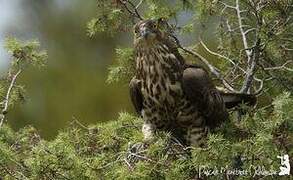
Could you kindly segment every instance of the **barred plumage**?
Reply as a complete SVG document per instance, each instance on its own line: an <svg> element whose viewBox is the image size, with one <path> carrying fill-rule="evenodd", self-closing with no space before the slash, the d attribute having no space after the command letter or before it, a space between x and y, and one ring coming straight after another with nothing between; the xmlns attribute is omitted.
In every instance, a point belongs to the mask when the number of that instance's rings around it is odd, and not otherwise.
<svg viewBox="0 0 293 180"><path fill-rule="evenodd" d="M203 144L209 129L217 126L223 121L229 117L225 105L225 95L229 95L229 105L232 107L243 101L254 102L256 97L241 94L221 93L214 86L206 71L201 66L190 65L186 64L183 58L179 53L175 44L160 28L158 22L151 20L146 20L138 23L135 27L135 36L136 64L136 76L130 81L130 91L131 99L137 112L142 116L144 123L142 130L146 139L152 138L153 134L156 130L164 130L170 132L177 138L187 145L191 144L196 146Z"/></svg>

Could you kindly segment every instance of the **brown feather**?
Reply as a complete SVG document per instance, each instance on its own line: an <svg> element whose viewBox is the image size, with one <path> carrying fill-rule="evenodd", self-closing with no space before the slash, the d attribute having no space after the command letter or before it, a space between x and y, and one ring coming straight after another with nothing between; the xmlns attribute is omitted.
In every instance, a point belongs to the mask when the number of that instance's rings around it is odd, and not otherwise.
<svg viewBox="0 0 293 180"><path fill-rule="evenodd" d="M130 97L136 111L144 119L143 132L147 140L155 130L159 129L171 132L188 144L190 143L200 145L207 135L208 129L212 129L218 126L229 117L226 107L231 108L243 102L250 105L255 104L256 99L251 95L225 93L217 90L208 74L206 70L200 66L187 64L179 52L177 43L168 34L158 28L154 20L146 20L138 23L135 27L135 37L134 42L136 53L136 76L131 81L129 85L130 89Z"/></svg>
<svg viewBox="0 0 293 180"><path fill-rule="evenodd" d="M136 111L139 115L141 115L141 111L143 106L143 97L141 93L141 84L139 80L135 78L134 78L130 81L129 85L130 95L131 101L133 104Z"/></svg>
<svg viewBox="0 0 293 180"><path fill-rule="evenodd" d="M226 110L224 102L218 90L214 86L206 71L199 67L194 66L192 67L187 67L184 71L182 79L183 87L184 92L191 102L196 103L198 107L201 112L206 118L206 125L212 128L216 127L222 122L228 118L228 113Z"/></svg>

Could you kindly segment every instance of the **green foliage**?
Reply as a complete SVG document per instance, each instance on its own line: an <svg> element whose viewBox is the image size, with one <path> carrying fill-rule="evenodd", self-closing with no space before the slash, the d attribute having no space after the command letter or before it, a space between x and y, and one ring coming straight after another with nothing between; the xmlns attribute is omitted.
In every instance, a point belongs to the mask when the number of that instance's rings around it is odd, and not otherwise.
<svg viewBox="0 0 293 180"><path fill-rule="evenodd" d="M172 19L176 20L181 12L186 11L193 9L194 5L194 1L182 0L171 1L163 0L159 1L153 0L147 0L143 2L139 5L139 1L117 0L113 1L99 0L97 2L97 13L96 17L89 21L87 25L87 33L91 38L97 33L105 33L110 35L114 35L120 32L132 32L132 28L135 22L140 21L135 12L134 7L138 6L137 10L142 18L151 19L156 19L161 18Z"/></svg>
<svg viewBox="0 0 293 180"><path fill-rule="evenodd" d="M115 65L109 68L110 71L109 72L107 82L110 83L124 82L128 83L135 73L135 67L134 54L133 49L129 48L117 48L116 51L116 57L117 61Z"/></svg>
<svg viewBox="0 0 293 180"><path fill-rule="evenodd" d="M148 8L146 12L146 18L167 18L167 19L176 17L178 12L179 12L182 7L180 5L178 1L173 2L169 3L171 2L164 0L159 1L153 0L147 0L146 3Z"/></svg>
<svg viewBox="0 0 293 180"><path fill-rule="evenodd" d="M189 33L193 32L194 28L194 24L190 23L191 24L187 24L183 26L181 32L182 34Z"/></svg>
<svg viewBox="0 0 293 180"><path fill-rule="evenodd" d="M30 126L15 133L6 125L0 128L0 177L7 179L11 178L48 179L94 179L98 178L104 179L193 179L200 171L202 178L208 170L222 169L231 170L242 168L250 173L243 176L238 176L239 180L252 178L258 167L266 170L279 172L280 161L276 156L286 154L293 157L292 130L292 112L293 98L288 92L275 99L273 111L269 109L256 112L256 116L247 116L247 120L237 123L233 119L213 134L209 135L206 147L186 150L179 144L174 141L168 133L159 133L154 141L143 147L141 143L143 138L141 131L142 120L127 113L121 113L116 121L85 127L76 120L71 123L70 127L63 131L52 141L42 140L35 129ZM239 167L235 166L235 158L240 154L243 164ZM210 179L217 179L225 176L223 172L215 176L209 176ZM262 117L263 114L272 114L272 116ZM276 175L266 177L273 180ZM284 124L289 128L283 129ZM282 130L282 137L278 132Z"/></svg>
<svg viewBox="0 0 293 180"><path fill-rule="evenodd" d="M245 54L243 45L244 41L253 49L258 40L261 44L259 48L261 52L257 60L259 68L256 71L255 76L261 79L273 77L272 80L265 83L269 93L279 91L280 86L288 91L292 91L293 85L292 78L286 78L292 76L292 68L290 70L283 68L276 70L270 70L270 67L282 66L282 65L292 61L292 53L288 53L288 48L292 47L292 43L288 38L292 30L293 21L289 18L292 16L292 1L266 1L261 8L256 8L258 3L262 1L219 1L205 0L200 2L199 9L204 12L200 14L200 19L206 19L215 16L220 17L220 22L217 33L219 42L218 49L220 53L238 63L241 67L246 68L247 66L247 55ZM240 15L243 19L241 28L243 29L246 40L242 39L243 35L240 31L239 19L236 10L236 2L239 2L238 7L240 11ZM241 81L237 80L235 84L241 85ZM227 68L230 64L224 64ZM287 66L292 67L292 64Z"/></svg>
<svg viewBox="0 0 293 180"><path fill-rule="evenodd" d="M0 103L1 101L0 108L7 112L7 108L12 106L16 102L24 100L25 96L25 90L24 86L19 84L16 82L18 77L27 67L32 66L40 68L45 66L47 58L47 52L40 50L40 45L37 41L21 42L14 38L7 38L6 41L5 47L12 56L11 63L8 76L5 78L0 79ZM8 101L8 107L4 107L6 102ZM10 92L9 89L10 85L12 87ZM8 94L8 99L6 98ZM15 82L12 80L15 79ZM3 113L5 112L0 112Z"/></svg>
<svg viewBox="0 0 293 180"><path fill-rule="evenodd" d="M245 175L235 177L239 179L262 178L265 176L253 174L259 169L270 171L279 172L280 162L277 156L288 154L293 158L293 113L292 109L293 99L291 93L283 93L284 89L277 85L290 82L290 72L269 73L264 70L264 65L276 66L276 64L282 64L293 56L286 51L291 50L290 37L292 25L289 16L291 12L287 1L269 1L257 14L264 19L259 22L255 15L254 8L244 1L240 1L241 10L248 9L244 20L247 26L255 27L258 22L256 34L262 43L262 51L259 63L262 70L256 73L257 77L266 78L268 73L277 83L266 83L267 93L273 97L277 96L271 106L258 107L254 109L247 108L248 114L239 122L237 118L231 114L231 118L213 133L209 134L205 147L184 147L167 133L158 133L154 141L147 144L142 143L143 139L141 131L142 120L127 113L121 113L117 120L87 127L76 120L66 129L60 132L56 138L50 141L46 141L40 137L37 130L32 127L28 127L15 132L6 124L0 128L0 177L4 179L97 179L97 177L101 179L195 179L199 172L204 177L208 171L220 170L221 172L213 176L209 176L208 179L225 179L230 170L244 170L249 171ZM217 36L219 53L237 62L241 67L245 68L246 58L243 52L243 44L238 31L238 21L235 15L235 11L223 11L224 3L235 6L234 1L223 1L201 0L196 2L183 0L173 1L165 1L145 0L140 8L141 16L148 18L156 18L163 17L170 20L178 20L179 15L185 12L191 13L193 19L180 27L181 33L190 34L194 33L194 24L195 14L204 25L207 19L214 16L221 16ZM88 24L88 35L92 37L97 33L103 33L111 35L121 32L129 32L133 24L138 18L134 16L135 11L127 1L114 1L98 0L97 5L97 15ZM20 42L14 39L8 39L6 46L13 58L10 73L14 75L28 65L43 66L47 56L44 52L39 50L39 44L35 42ZM116 53L116 63L111 67L107 83L128 82L134 75L135 62L133 48L117 48ZM13 105L15 101L22 99L24 88L16 83L10 95L9 105ZM0 81L0 89L1 107L8 87L11 81L11 77ZM217 65L225 70L231 68L227 62L221 61ZM226 20L228 20L234 32L233 36L227 31ZM255 37L248 34L247 39L249 45L253 45ZM281 178L274 175L264 178L271 179ZM271 104L271 98L267 100L264 104ZM233 84L240 85L240 81L236 80ZM271 24L276 25L271 29ZM141 1L132 1L136 3Z"/></svg>
<svg viewBox="0 0 293 180"><path fill-rule="evenodd" d="M240 155L243 163L242 169L251 171L252 174L260 168L270 171L274 171L279 172L280 161L276 158L281 154L289 154L289 156L293 156L292 146L293 146L292 141L293 134L292 127L292 119L288 119L293 115L292 111L286 108L293 105L293 98L287 93L285 93L274 100L274 111L272 112L273 116L269 116L269 110L255 112L255 116L249 117L239 123L233 122L229 125L226 124L224 128L221 128L218 133L209 135L208 147L204 149L195 149L193 152L193 162L196 164L202 164L202 167L216 167L217 169L221 169L221 167L233 167L234 158L238 155ZM227 132L235 131L231 134L227 133ZM286 125L287 129L282 128ZM266 118L262 116L266 114Z"/></svg>
<svg viewBox="0 0 293 180"><path fill-rule="evenodd" d="M197 6L196 10L198 11L199 18L202 22L203 21L215 14L216 14L216 7L215 7L218 1L208 0L199 0L197 4Z"/></svg>
<svg viewBox="0 0 293 180"><path fill-rule="evenodd" d="M127 14L122 3L119 1L113 2L115 1L103 0L98 0L97 3L97 13L96 17L89 21L87 25L87 34L91 37L92 37L97 33L102 33L102 32L110 35L114 35L115 33L122 32L126 31L132 27L131 22L131 16Z"/></svg>
<svg viewBox="0 0 293 180"><path fill-rule="evenodd" d="M14 38L10 38L6 39L6 44L5 46L9 53L13 56L12 65L15 66L24 66L28 64L39 67L43 67L45 65L47 57L47 53L44 51L39 50L40 46L39 42L37 41L21 42Z"/></svg>
<svg viewBox="0 0 293 180"><path fill-rule="evenodd" d="M225 78L232 84L237 91L241 89L245 86L244 82L248 75L243 74L243 69L245 70L251 66L247 52L243 49L250 48L255 52L254 45L258 41L260 42L259 49L262 53L256 53L252 57L258 61L258 67L254 73L257 79L271 79L265 83L269 91L281 93L278 89L279 84L288 91L293 89L292 81L289 77L292 73L292 67L287 71L281 71L286 68L274 69L272 72L264 68L269 67L280 67L287 62L288 68L291 64L292 55L289 52L291 48L290 34L292 27L292 21L290 18L292 3L291 1L270 1L262 5L262 8L255 9L257 2L253 1L246 2L242 1L218 1L210 0L190 1L186 0L166 1L157 1L153 0L141 1L130 0L122 1L117 1L97 1L97 17L90 21L88 27L90 37L99 32L104 32L112 35L118 32L132 32L132 25L141 19L138 18L151 19L164 18L170 22L174 32L190 36L199 31L194 27L197 23L202 25L202 35L207 30L210 24L209 20L218 21L215 43L218 53L226 57L226 58L217 57L208 51L208 60L221 70L221 73L227 75ZM122 66L118 60L117 65L110 68L110 74L107 82L114 82L128 80L129 71L130 67ZM246 40L242 38L243 36L240 31L239 19L236 12L236 3L238 3L241 19L245 19L242 23L241 28L245 34ZM255 80L248 86L252 86L251 91L258 88L260 81ZM186 16L184 23L178 22L182 15ZM274 24L273 29L270 24ZM245 43L248 47L243 47ZM235 68L236 64L240 68ZM123 75L127 79L122 79ZM215 58L220 61L213 60Z"/></svg>

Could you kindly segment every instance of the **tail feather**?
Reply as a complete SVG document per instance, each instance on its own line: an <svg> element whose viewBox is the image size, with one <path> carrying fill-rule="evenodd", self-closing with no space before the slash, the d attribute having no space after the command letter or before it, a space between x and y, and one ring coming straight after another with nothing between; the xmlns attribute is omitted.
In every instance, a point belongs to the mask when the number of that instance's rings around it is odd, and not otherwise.
<svg viewBox="0 0 293 180"><path fill-rule="evenodd" d="M243 103L247 105L251 106L255 105L257 100L255 95L249 94L236 93L232 93L220 92L221 96L222 96L223 100L225 103L226 108L230 109Z"/></svg>

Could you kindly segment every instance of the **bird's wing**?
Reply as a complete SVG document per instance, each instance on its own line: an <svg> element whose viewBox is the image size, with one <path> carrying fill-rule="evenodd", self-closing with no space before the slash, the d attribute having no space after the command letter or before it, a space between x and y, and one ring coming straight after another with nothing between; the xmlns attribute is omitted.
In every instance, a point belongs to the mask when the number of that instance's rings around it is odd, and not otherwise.
<svg viewBox="0 0 293 180"><path fill-rule="evenodd" d="M189 65L184 69L182 83L183 89L188 99L193 103L195 103L206 120L206 125L212 128L216 127L223 121L228 118L228 113L225 106L223 99L219 91L217 90L209 77L207 72L203 68L196 66Z"/></svg>
<svg viewBox="0 0 293 180"><path fill-rule="evenodd" d="M143 106L143 97L141 91L141 82L139 80L134 77L130 82L129 84L130 94L131 101L134 106L135 109L138 114L141 115L141 111Z"/></svg>

